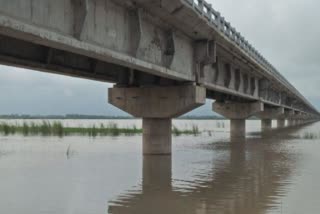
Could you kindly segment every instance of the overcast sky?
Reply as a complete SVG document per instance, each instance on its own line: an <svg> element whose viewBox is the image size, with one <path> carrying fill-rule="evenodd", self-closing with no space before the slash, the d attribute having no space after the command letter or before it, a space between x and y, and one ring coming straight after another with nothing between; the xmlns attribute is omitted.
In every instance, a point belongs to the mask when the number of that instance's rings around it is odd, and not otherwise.
<svg viewBox="0 0 320 214"><path fill-rule="evenodd" d="M320 29L319 25L320 15L319 11L320 2L316 0L270 0L266 1L254 0L211 0L213 7L217 10L258 50L310 101L319 109L320 105L320 74L319 70L320 62ZM29 114L66 114L70 113L106 115L124 114L107 103L107 88L112 85L104 83L20 69L0 66L0 114L22 113ZM211 114L210 103L190 114Z"/></svg>

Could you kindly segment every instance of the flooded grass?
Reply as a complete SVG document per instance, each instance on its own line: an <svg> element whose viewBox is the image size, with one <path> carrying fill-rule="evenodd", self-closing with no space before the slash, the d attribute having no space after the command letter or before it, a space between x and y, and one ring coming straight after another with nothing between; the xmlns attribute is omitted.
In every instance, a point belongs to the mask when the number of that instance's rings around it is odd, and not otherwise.
<svg viewBox="0 0 320 214"><path fill-rule="evenodd" d="M222 121L217 121L216 123L216 127L219 128L225 128L225 123Z"/></svg>
<svg viewBox="0 0 320 214"><path fill-rule="evenodd" d="M175 126L174 125L172 129L172 133L174 136L187 135L192 135L196 136L200 134L201 134L197 125L192 125L192 128L190 129L179 129Z"/></svg>
<svg viewBox="0 0 320 214"><path fill-rule="evenodd" d="M25 136L32 136L36 135L49 136L58 136L63 137L61 136L76 135L85 135L94 137L99 136L108 136L129 135L138 134L142 133L142 129L138 129L134 126L129 128L120 128L114 123L110 123L105 127L102 123L99 128L94 125L91 127L64 127L61 122L55 122L51 123L43 120L41 124L32 123L34 122L28 123L24 122L22 125L16 124L12 125L5 123L0 123L0 133L7 135L21 134Z"/></svg>
<svg viewBox="0 0 320 214"><path fill-rule="evenodd" d="M99 126L94 125L91 127L64 127L61 122L55 122L51 123L47 121L42 121L40 124L23 122L23 124L9 124L4 122L0 124L0 134L7 135L21 134L25 136L34 136L38 135L45 136L57 136L61 137L71 135L80 135L93 137L102 136L115 136L126 135L128 136L133 135L142 134L143 129L137 128L134 124L132 127L120 128L115 122L111 122L106 125L102 124ZM199 127L193 124L191 129L185 129L181 130L174 126L172 130L173 135L177 136L184 135L192 135L196 136L200 134Z"/></svg>

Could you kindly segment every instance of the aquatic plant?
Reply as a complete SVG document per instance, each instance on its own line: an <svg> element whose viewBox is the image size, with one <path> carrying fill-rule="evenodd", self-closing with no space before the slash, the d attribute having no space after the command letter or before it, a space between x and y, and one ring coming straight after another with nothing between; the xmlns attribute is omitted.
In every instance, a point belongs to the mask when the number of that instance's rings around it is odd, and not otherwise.
<svg viewBox="0 0 320 214"><path fill-rule="evenodd" d="M7 125L9 124L2 123L0 126L0 130L5 134L3 135L9 135L11 132L11 126Z"/></svg>
<svg viewBox="0 0 320 214"><path fill-rule="evenodd" d="M0 133L5 135L16 134L21 134L25 136L32 136L36 135L49 136L57 136L61 137L71 135L86 135L91 137L104 136L115 136L124 135L129 136L142 133L142 128L137 128L135 124L131 127L121 128L115 123L111 122L106 125L102 124L102 123L98 126L94 125L90 127L64 127L61 122L55 122L43 121L39 124L32 122L28 123L23 121L22 125L18 124L10 125L4 122L0 124ZM191 129L179 129L173 125L172 134L176 136L185 135L193 135L195 136L201 133L199 130L198 126L193 124Z"/></svg>
<svg viewBox="0 0 320 214"><path fill-rule="evenodd" d="M52 126L52 134L55 135L62 137L64 134L64 129L62 124L58 122L54 122Z"/></svg>
<svg viewBox="0 0 320 214"><path fill-rule="evenodd" d="M23 135L27 136L29 133L29 127L27 123L25 122L24 122L22 127L22 131ZM17 132L19 130L18 128Z"/></svg>
<svg viewBox="0 0 320 214"><path fill-rule="evenodd" d="M217 128L225 128L225 123L222 121L217 121L216 124Z"/></svg>
<svg viewBox="0 0 320 214"><path fill-rule="evenodd" d="M218 120L216 123L217 128L220 128L221 126L220 122Z"/></svg>
<svg viewBox="0 0 320 214"><path fill-rule="evenodd" d="M172 134L175 136L180 136L182 134L181 130L180 130L175 126L173 126L172 129Z"/></svg>
<svg viewBox="0 0 320 214"><path fill-rule="evenodd" d="M193 124L192 127L192 134L195 136L199 134L200 134L200 132L198 126Z"/></svg>

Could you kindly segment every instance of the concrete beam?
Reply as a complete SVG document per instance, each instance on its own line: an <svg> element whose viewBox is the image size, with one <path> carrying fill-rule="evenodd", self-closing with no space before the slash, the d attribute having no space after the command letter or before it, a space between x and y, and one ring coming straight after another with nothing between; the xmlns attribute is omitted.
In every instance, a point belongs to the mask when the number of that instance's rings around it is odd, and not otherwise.
<svg viewBox="0 0 320 214"><path fill-rule="evenodd" d="M272 130L272 120L270 119L262 119L261 122L261 131L263 132L267 132Z"/></svg>
<svg viewBox="0 0 320 214"><path fill-rule="evenodd" d="M254 115L261 119L277 119L282 116L284 115L285 111L286 110L282 107L271 107L273 108L267 107L265 105L264 110L264 111L259 112L256 114Z"/></svg>
<svg viewBox="0 0 320 214"><path fill-rule="evenodd" d="M137 87L127 88L109 88L109 103L132 115L136 117L149 118L172 118L177 117L186 113L204 104L206 97L206 92L205 88L197 86L189 85L184 86L158 87L149 87L141 88Z"/></svg>
<svg viewBox="0 0 320 214"><path fill-rule="evenodd" d="M265 105L261 102L243 103L227 102L229 103L214 102L212 108L213 106L213 111L217 112L225 117L230 119L230 137L231 141L237 141L242 142L245 138L245 130L246 122L245 120L249 117L261 111L263 111Z"/></svg>
<svg viewBox="0 0 320 214"><path fill-rule="evenodd" d="M201 0L196 4L190 0L164 0L160 1L142 0L67 0L61 1L43 0L39 1L25 0L2 0L0 10L0 63L48 72L117 83L121 72L137 71L143 75L147 75L164 78L168 81L192 82L203 85L212 93L216 92L252 100L264 100L273 104L281 104L310 113L315 117L319 117L319 113L289 84L282 80L275 70L233 28L219 15L213 19L210 7ZM54 53L46 59L45 55L49 52ZM217 24L218 28L212 28L213 23ZM197 64L204 65L199 70ZM115 71L114 67L122 71Z"/></svg>
<svg viewBox="0 0 320 214"><path fill-rule="evenodd" d="M295 126L295 119L288 119L288 125L289 127L294 126Z"/></svg>
<svg viewBox="0 0 320 214"><path fill-rule="evenodd" d="M82 36L83 30L89 9L89 4L88 0L71 0L72 5L73 3L74 11L74 21L73 19L74 25L74 31L73 33L75 37L76 38L80 40Z"/></svg>
<svg viewBox="0 0 320 214"><path fill-rule="evenodd" d="M218 102L213 103L213 111L217 112L218 114L222 115L227 118L234 119L245 119L258 113L264 111L264 105L263 103L258 101L259 102L246 103L242 103L228 102L224 103Z"/></svg>
<svg viewBox="0 0 320 214"><path fill-rule="evenodd" d="M287 119L292 118L296 115L295 114L294 110L288 109L284 109L284 114L281 115L277 118L279 119L283 119L283 120Z"/></svg>
<svg viewBox="0 0 320 214"><path fill-rule="evenodd" d="M267 132L271 130L272 130L272 119L277 119L284 115L285 111L286 110L282 107L266 107L265 105L264 110L264 111L259 112L256 114L254 115L261 119L261 131L263 132Z"/></svg>
<svg viewBox="0 0 320 214"><path fill-rule="evenodd" d="M148 155L167 155L171 154L171 119L181 115L198 107L205 104L206 94L205 88L192 85L187 85L183 86L159 87L147 87L141 88L137 87L127 88L109 88L109 103L134 116L143 118L143 154Z"/></svg>
<svg viewBox="0 0 320 214"><path fill-rule="evenodd" d="M277 122L277 128L284 128L285 126L285 119L278 119Z"/></svg>
<svg viewBox="0 0 320 214"><path fill-rule="evenodd" d="M288 126L295 126L303 124L306 117L302 112L292 110L291 109L290 114L288 117Z"/></svg>

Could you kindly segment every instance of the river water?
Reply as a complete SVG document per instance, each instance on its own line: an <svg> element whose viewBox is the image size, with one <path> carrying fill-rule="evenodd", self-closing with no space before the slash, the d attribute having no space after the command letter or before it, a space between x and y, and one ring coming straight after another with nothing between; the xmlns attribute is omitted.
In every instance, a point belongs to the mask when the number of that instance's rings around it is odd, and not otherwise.
<svg viewBox="0 0 320 214"><path fill-rule="evenodd" d="M173 137L173 156L141 156L141 136L98 137L94 138L82 136L48 137L0 136L0 214L103 214L107 213L122 214L165 214L204 214L208 213L239 214L273 213L298 214L313 214L320 213L320 166L320 139L309 140L298 138L308 132L319 133L320 123L273 131L267 134L261 134L259 121L247 121L247 142L229 142L229 123L225 121L195 120L174 120L174 125L181 128L186 128L196 124L201 130L211 131L198 136L183 136ZM109 123L109 120L64 120L64 126L90 126L94 124ZM116 120L120 127L141 126L141 120ZM8 121L17 124L23 121Z"/></svg>

